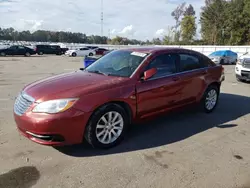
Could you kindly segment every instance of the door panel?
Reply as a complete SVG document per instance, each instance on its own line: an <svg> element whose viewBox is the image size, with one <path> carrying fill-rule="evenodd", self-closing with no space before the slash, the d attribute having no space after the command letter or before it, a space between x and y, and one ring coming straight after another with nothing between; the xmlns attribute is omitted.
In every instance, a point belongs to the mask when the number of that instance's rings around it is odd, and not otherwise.
<svg viewBox="0 0 250 188"><path fill-rule="evenodd" d="M181 80L182 80L183 88L182 92L181 103L184 105L190 103L195 102L198 96L200 96L200 95L203 90L205 84L206 86L206 83L205 78L208 73L206 67L202 61L198 56L191 54L180 54L179 68Z"/></svg>
<svg viewBox="0 0 250 188"><path fill-rule="evenodd" d="M137 99L138 107L137 111L139 116L143 116L144 115L162 110L166 108L171 108L176 104L177 104L181 96L183 86L179 77L175 76L169 76L169 77L157 79L155 80L150 80L143 82L138 82L137 87L136 85L137 93Z"/></svg>
<svg viewBox="0 0 250 188"><path fill-rule="evenodd" d="M25 48L22 46L18 46L17 50L16 55L24 55L25 53Z"/></svg>
<svg viewBox="0 0 250 188"><path fill-rule="evenodd" d="M184 104L189 103L195 102L198 96L203 92L203 88L206 86L205 77L207 73L206 69L203 70L198 70L185 73L183 73L181 74L181 78L183 86L181 101L180 103L184 105Z"/></svg>
<svg viewBox="0 0 250 188"><path fill-rule="evenodd" d="M17 47L15 46L11 46L10 49L9 47L7 51L6 49L6 54L9 55L17 55Z"/></svg>

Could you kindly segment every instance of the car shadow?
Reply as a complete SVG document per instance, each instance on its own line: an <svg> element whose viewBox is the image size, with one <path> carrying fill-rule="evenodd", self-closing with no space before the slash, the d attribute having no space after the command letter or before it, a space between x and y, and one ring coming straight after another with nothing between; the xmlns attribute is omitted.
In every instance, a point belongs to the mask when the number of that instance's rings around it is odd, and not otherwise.
<svg viewBox="0 0 250 188"><path fill-rule="evenodd" d="M70 156L79 157L86 157L106 155L128 152L142 150L170 144L186 139L194 135L215 127L221 129L231 128L239 125L227 123L250 113L250 98L243 96L230 94L226 94L222 93L220 96L220 100L217 107L213 113L208 114L194 110L189 110L167 114L153 120L133 126L130 130L125 140L119 145L113 148L107 150L95 149L93 148L85 142L85 143L79 145L59 147L56 148L58 151Z"/></svg>

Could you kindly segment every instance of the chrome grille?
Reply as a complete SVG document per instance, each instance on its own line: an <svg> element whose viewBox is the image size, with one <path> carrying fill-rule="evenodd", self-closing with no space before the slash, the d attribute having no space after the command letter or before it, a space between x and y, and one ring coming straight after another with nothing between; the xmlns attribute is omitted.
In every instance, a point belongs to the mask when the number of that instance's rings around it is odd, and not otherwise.
<svg viewBox="0 0 250 188"><path fill-rule="evenodd" d="M250 63L248 64L244 63L243 66L245 68L250 68Z"/></svg>
<svg viewBox="0 0 250 188"><path fill-rule="evenodd" d="M21 93L20 93L17 97L15 101L14 108L14 112L18 115L20 116L24 114L32 104L33 104L34 100L33 98L23 92Z"/></svg>

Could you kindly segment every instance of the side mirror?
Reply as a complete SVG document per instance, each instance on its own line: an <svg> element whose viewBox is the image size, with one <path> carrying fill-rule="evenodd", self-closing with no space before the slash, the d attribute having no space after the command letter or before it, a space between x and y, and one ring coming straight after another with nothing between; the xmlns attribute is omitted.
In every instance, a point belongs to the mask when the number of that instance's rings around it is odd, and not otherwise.
<svg viewBox="0 0 250 188"><path fill-rule="evenodd" d="M152 68L144 72L144 80L147 80L154 76L157 72L157 69L156 68Z"/></svg>

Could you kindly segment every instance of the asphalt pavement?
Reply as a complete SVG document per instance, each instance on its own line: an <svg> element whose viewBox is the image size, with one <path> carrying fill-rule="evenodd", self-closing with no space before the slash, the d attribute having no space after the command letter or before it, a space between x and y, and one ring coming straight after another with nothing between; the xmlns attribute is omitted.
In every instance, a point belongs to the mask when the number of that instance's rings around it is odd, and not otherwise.
<svg viewBox="0 0 250 188"><path fill-rule="evenodd" d="M116 147L109 150L100 150L92 148L87 144L57 148L39 145L28 140L17 132L12 113L15 95L27 84L36 80L60 73L78 70L82 65L82 57L46 56L34 56L32 57L0 57L0 188L14 188L18 187L25 188L33 187L42 188L53 188L57 187L64 188L78 188L82 187L95 188L138 188L204 188L246 188L250 186L250 84L236 81L233 65L225 65L226 79L222 85L220 98L218 107L211 115L191 110L168 114L150 121L132 127L124 141Z"/></svg>

